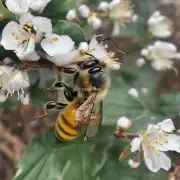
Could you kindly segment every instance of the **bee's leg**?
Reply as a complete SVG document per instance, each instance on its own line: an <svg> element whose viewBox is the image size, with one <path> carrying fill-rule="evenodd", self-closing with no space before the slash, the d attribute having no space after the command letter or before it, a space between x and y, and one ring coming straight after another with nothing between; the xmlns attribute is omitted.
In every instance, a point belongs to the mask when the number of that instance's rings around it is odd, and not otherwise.
<svg viewBox="0 0 180 180"><path fill-rule="evenodd" d="M48 116L47 111L50 110L55 109L53 108L57 107L58 103L54 101L49 101L46 105L45 103L44 110L44 114L43 114L40 116L34 119L30 120L31 121L35 121L41 119L42 119Z"/></svg>

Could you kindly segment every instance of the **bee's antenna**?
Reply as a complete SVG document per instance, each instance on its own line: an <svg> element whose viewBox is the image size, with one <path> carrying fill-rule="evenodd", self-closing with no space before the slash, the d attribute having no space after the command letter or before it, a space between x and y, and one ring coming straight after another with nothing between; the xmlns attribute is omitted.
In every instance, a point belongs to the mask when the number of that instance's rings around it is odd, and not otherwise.
<svg viewBox="0 0 180 180"><path fill-rule="evenodd" d="M106 38L102 40L103 42L109 40L111 40L116 47L117 51L122 53L124 56L126 53L120 50L119 46L112 38L108 37L109 38Z"/></svg>

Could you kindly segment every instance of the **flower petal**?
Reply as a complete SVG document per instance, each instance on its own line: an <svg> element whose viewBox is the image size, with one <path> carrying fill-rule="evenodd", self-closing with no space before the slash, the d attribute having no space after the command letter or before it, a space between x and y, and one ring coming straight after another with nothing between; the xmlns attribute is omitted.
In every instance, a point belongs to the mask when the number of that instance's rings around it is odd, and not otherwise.
<svg viewBox="0 0 180 180"><path fill-rule="evenodd" d="M89 45L89 53L94 56L98 59L105 58L103 57L108 56L108 54L104 46L103 45L98 43L95 37L93 38L92 39Z"/></svg>
<svg viewBox="0 0 180 180"><path fill-rule="evenodd" d="M143 144L142 145L142 146L144 154L145 163L150 171L155 172L156 172L161 168L159 163L156 161L155 153L153 153L152 149L151 149Z"/></svg>
<svg viewBox="0 0 180 180"><path fill-rule="evenodd" d="M33 20L33 27L35 30L35 31L39 32L37 31L43 32L49 34L53 33L52 32L52 24L50 19L43 17L35 17Z"/></svg>
<svg viewBox="0 0 180 180"><path fill-rule="evenodd" d="M158 126L166 132L173 132L171 131L175 130L175 128L172 120L171 119L167 119L157 124L157 126Z"/></svg>
<svg viewBox="0 0 180 180"><path fill-rule="evenodd" d="M34 17L31 13L27 12L22 14L21 13L19 20L20 24L22 25L29 24L27 25L32 26L32 21Z"/></svg>
<svg viewBox="0 0 180 180"><path fill-rule="evenodd" d="M29 41L28 46L27 44L27 48L25 48L21 46L15 50L16 55L18 56L20 60L26 60L33 61L37 61L41 58L40 57L35 51L35 43L33 38L32 37Z"/></svg>
<svg viewBox="0 0 180 180"><path fill-rule="evenodd" d="M7 100L7 96L5 95L4 91L0 91L0 102L2 103L6 101Z"/></svg>
<svg viewBox="0 0 180 180"><path fill-rule="evenodd" d="M131 143L131 151L134 152L139 150L140 148L141 141L140 137L137 137L133 139Z"/></svg>
<svg viewBox="0 0 180 180"><path fill-rule="evenodd" d="M55 56L51 58L51 61L58 66L64 66L72 63L81 56L78 50L74 50L74 51L59 55Z"/></svg>
<svg viewBox="0 0 180 180"><path fill-rule="evenodd" d="M30 7L33 11L42 12L47 5L51 0L30 0Z"/></svg>
<svg viewBox="0 0 180 180"><path fill-rule="evenodd" d="M12 12L16 14L19 14L27 12L29 8L29 5L27 0L6 0L6 5L8 9Z"/></svg>
<svg viewBox="0 0 180 180"><path fill-rule="evenodd" d="M18 44L22 42L22 35L19 28L19 24L13 21L12 21L8 23L5 27L2 34L2 38L1 43L6 50L13 50L17 48Z"/></svg>
<svg viewBox="0 0 180 180"><path fill-rule="evenodd" d="M75 42L73 41L72 40L69 36L64 35L60 36L56 34L46 34L45 36L46 38L42 40L41 45L42 47L46 52L49 56L55 56L59 55L64 54L73 50L74 48L74 46Z"/></svg>

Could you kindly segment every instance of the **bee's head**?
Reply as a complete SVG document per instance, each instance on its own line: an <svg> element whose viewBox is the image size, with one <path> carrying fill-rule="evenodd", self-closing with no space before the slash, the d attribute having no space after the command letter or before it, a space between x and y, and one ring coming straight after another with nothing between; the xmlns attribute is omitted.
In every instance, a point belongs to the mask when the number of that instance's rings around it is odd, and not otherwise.
<svg viewBox="0 0 180 180"><path fill-rule="evenodd" d="M103 89L110 86L110 76L104 72L102 71L101 67L96 67L94 68L89 70L89 74L90 74L89 80L93 87L97 88L98 89Z"/></svg>

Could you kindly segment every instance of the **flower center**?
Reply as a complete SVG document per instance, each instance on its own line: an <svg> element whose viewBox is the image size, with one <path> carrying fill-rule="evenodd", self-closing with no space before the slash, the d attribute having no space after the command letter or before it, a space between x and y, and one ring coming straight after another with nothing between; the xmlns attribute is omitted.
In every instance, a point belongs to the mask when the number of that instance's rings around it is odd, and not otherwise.
<svg viewBox="0 0 180 180"><path fill-rule="evenodd" d="M53 37L50 41L51 45L52 44L60 39L56 36L57 37Z"/></svg>

